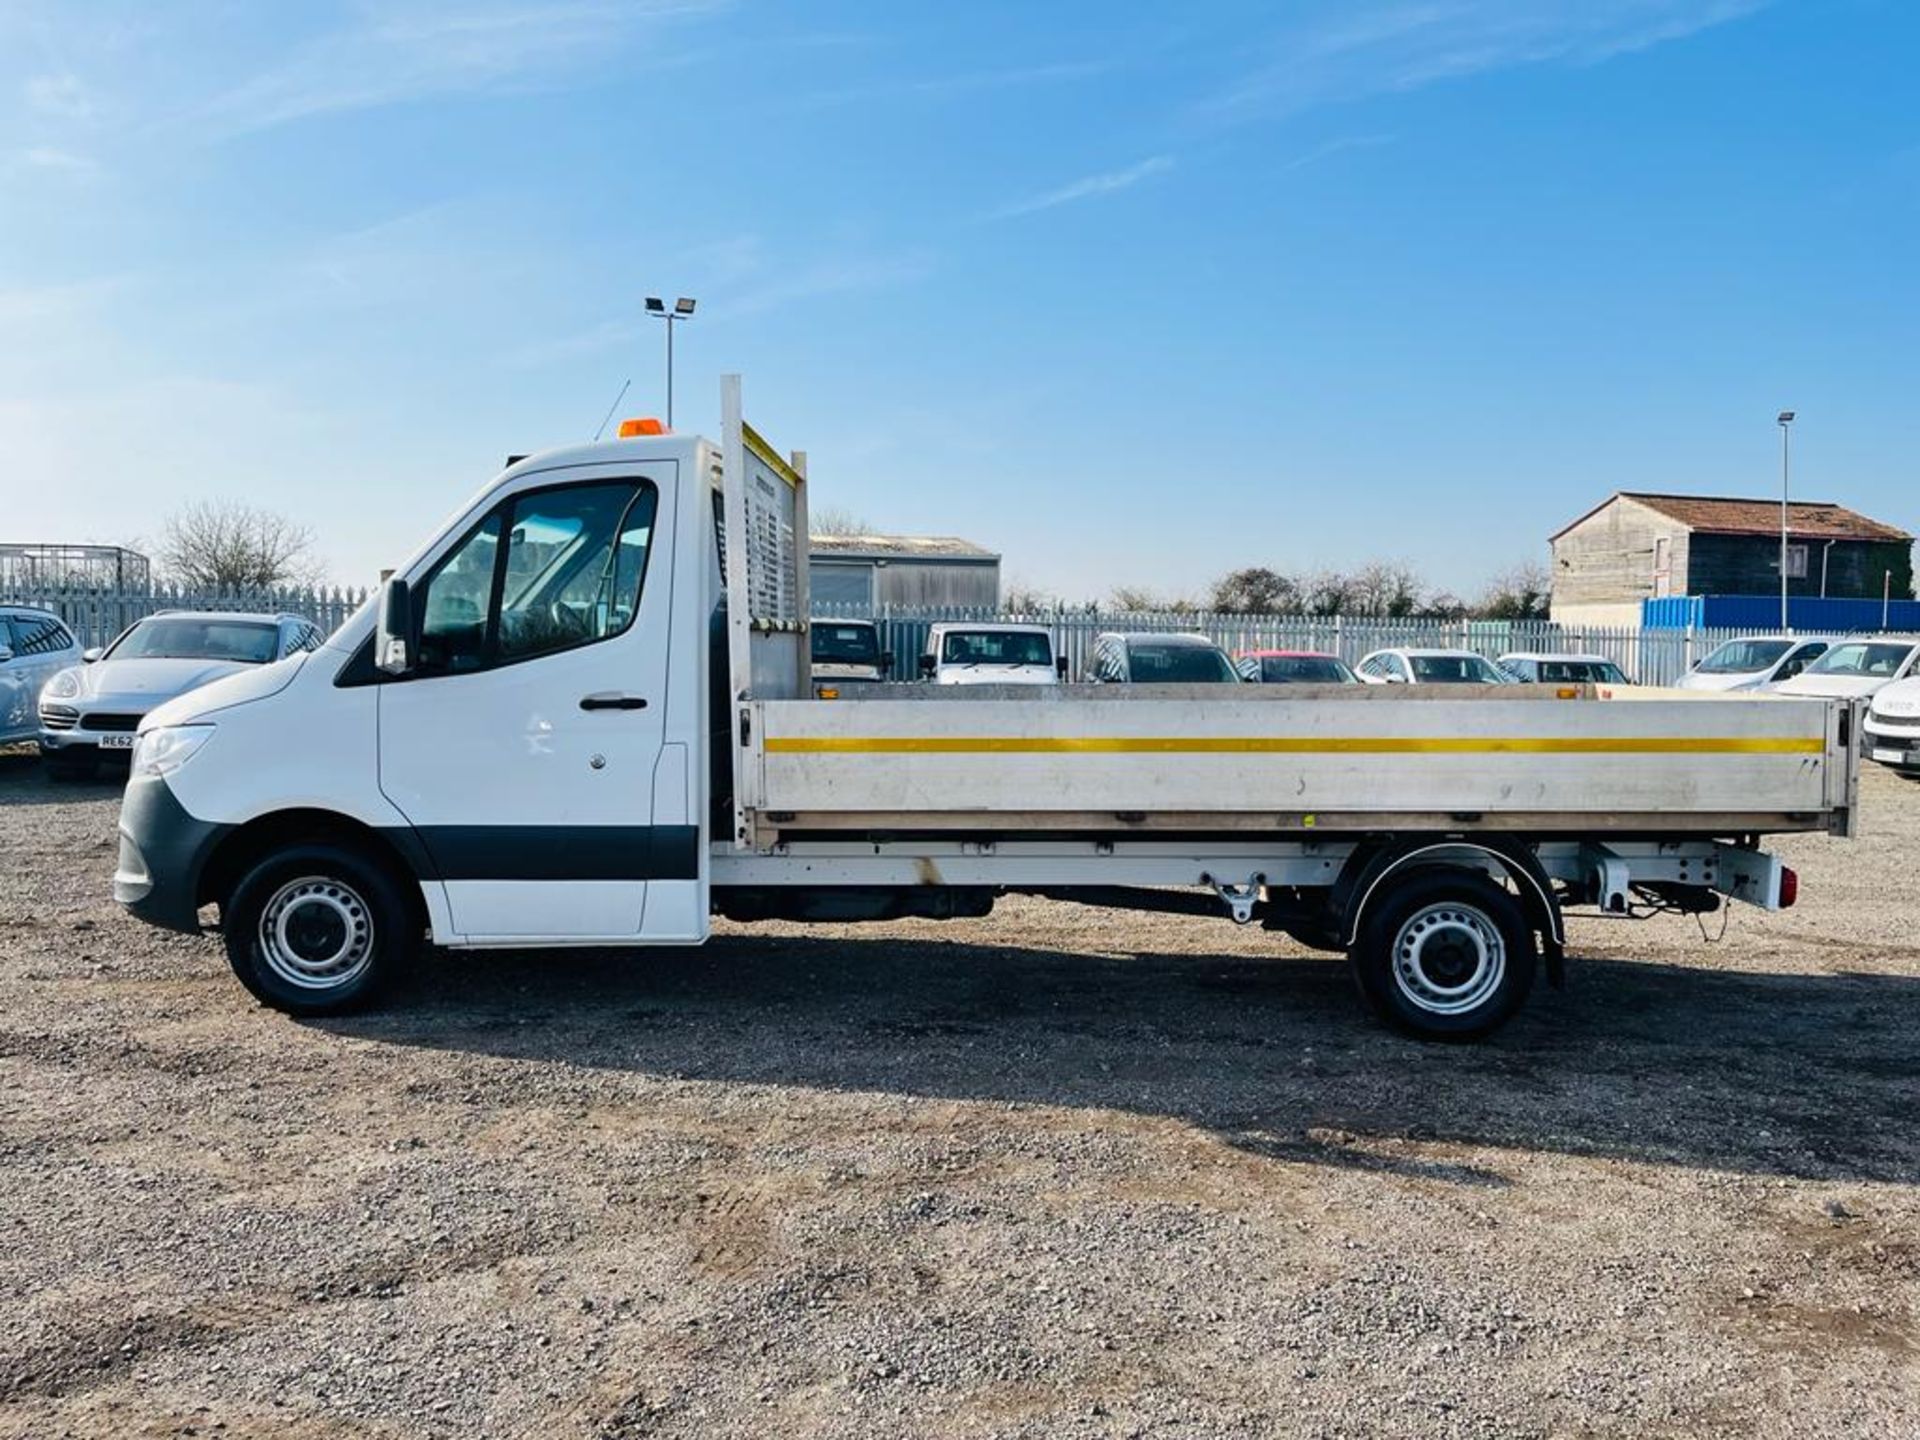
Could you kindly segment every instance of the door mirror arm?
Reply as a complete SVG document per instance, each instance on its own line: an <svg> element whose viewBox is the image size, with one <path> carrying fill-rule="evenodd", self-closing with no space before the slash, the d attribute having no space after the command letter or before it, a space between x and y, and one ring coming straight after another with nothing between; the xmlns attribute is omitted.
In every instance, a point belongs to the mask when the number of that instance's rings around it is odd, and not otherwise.
<svg viewBox="0 0 1920 1440"><path fill-rule="evenodd" d="M407 580L393 576L386 583L381 595L375 651L376 668L387 675L402 676L412 672L414 665L413 598Z"/></svg>

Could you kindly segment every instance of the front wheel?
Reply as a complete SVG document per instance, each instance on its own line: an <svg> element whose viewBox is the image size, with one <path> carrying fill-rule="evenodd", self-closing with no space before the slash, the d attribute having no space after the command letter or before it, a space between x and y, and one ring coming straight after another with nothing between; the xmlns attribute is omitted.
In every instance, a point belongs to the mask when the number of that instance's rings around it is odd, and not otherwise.
<svg viewBox="0 0 1920 1440"><path fill-rule="evenodd" d="M1349 956L1357 984L1375 1012L1400 1031L1423 1039L1466 1040L1479 1038L1499 1027L1517 1011L1531 990L1538 959L1533 932L1517 899L1482 873L1454 870L1421 869L1407 875L1369 909Z"/></svg>
<svg viewBox="0 0 1920 1440"><path fill-rule="evenodd" d="M243 876L221 908L221 927L230 964L239 981L262 1003L290 1014L308 1016L338 1013L366 1004L411 954L416 929L401 891L385 870L354 850L331 844L310 844L283 849L264 858Z"/></svg>

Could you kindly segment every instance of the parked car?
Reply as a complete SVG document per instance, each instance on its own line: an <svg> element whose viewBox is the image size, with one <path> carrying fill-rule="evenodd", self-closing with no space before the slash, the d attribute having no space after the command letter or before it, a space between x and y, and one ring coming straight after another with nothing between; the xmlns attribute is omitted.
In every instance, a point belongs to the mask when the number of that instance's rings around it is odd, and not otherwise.
<svg viewBox="0 0 1920 1440"><path fill-rule="evenodd" d="M1501 670L1483 656L1467 650L1391 648L1375 651L1364 657L1354 668L1359 678L1366 683L1465 684L1501 684L1514 683Z"/></svg>
<svg viewBox="0 0 1920 1440"><path fill-rule="evenodd" d="M130 756L139 724L147 712L168 700L247 667L271 663L318 647L325 638L315 625L298 615L212 612L158 612L131 625L103 652L87 651L84 664L60 670L40 692L40 749L57 775L90 775L103 755Z"/></svg>
<svg viewBox="0 0 1920 1440"><path fill-rule="evenodd" d="M810 658L815 698L837 698L840 686L877 683L890 678L894 660L893 652L881 650L878 626L871 620L815 620L810 623Z"/></svg>
<svg viewBox="0 0 1920 1440"><path fill-rule="evenodd" d="M1863 725L1866 754L1873 760L1890 767L1911 779L1920 780L1920 674L1888 684L1873 694Z"/></svg>
<svg viewBox="0 0 1920 1440"><path fill-rule="evenodd" d="M81 660L81 650L75 638L59 618L49 611L21 606L0 606L0 743L11 743L38 738L37 702L42 689L53 676Z"/></svg>
<svg viewBox="0 0 1920 1440"><path fill-rule="evenodd" d="M1624 685L1632 683L1617 664L1601 656L1575 653L1517 652L1500 656L1496 663L1513 680L1523 683L1599 684Z"/></svg>
<svg viewBox="0 0 1920 1440"><path fill-rule="evenodd" d="M1235 668L1242 679L1249 682L1275 684L1298 683L1334 684L1359 683L1351 668L1338 656L1323 652L1275 649L1241 651L1235 658Z"/></svg>
<svg viewBox="0 0 1920 1440"><path fill-rule="evenodd" d="M1776 635L1758 635L1729 640L1712 651L1676 682L1677 688L1714 691L1751 691L1796 676L1831 646L1834 637L1820 636L1793 637Z"/></svg>
<svg viewBox="0 0 1920 1440"><path fill-rule="evenodd" d="M1838 640L1797 675L1765 687L1779 694L1829 698L1866 698L1885 686L1914 674L1920 655L1920 643L1910 639L1870 637Z"/></svg>
<svg viewBox="0 0 1920 1440"><path fill-rule="evenodd" d="M933 625L919 663L921 675L937 684L1056 684L1064 677L1065 660L1055 655L1051 632L1040 625L949 622Z"/></svg>
<svg viewBox="0 0 1920 1440"><path fill-rule="evenodd" d="M1239 683L1241 678L1223 649L1203 635L1159 632L1108 632L1097 635L1087 678L1094 683Z"/></svg>

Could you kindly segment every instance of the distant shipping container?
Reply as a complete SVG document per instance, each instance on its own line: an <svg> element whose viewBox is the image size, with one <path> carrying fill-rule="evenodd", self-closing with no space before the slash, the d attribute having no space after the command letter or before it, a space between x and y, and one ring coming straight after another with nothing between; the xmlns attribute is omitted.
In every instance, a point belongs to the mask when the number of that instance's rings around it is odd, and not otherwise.
<svg viewBox="0 0 1920 1440"><path fill-rule="evenodd" d="M1780 599L1778 595L1753 596L1714 595L1647 598L1642 601L1642 625L1650 629L1732 629L1753 632L1771 632L1780 629ZM1788 602L1788 626L1795 631L1844 633L1877 631L1920 632L1920 600L1895 600L1885 603L1876 599L1793 597Z"/></svg>

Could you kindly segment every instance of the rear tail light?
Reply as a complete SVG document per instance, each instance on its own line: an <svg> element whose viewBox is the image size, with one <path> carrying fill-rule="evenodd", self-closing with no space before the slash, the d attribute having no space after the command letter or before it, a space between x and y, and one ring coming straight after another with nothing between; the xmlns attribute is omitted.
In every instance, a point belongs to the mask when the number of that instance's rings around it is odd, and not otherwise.
<svg viewBox="0 0 1920 1440"><path fill-rule="evenodd" d="M1798 897L1799 881L1797 873L1792 867L1781 866L1779 892L1779 905L1781 909L1791 908L1796 902Z"/></svg>

